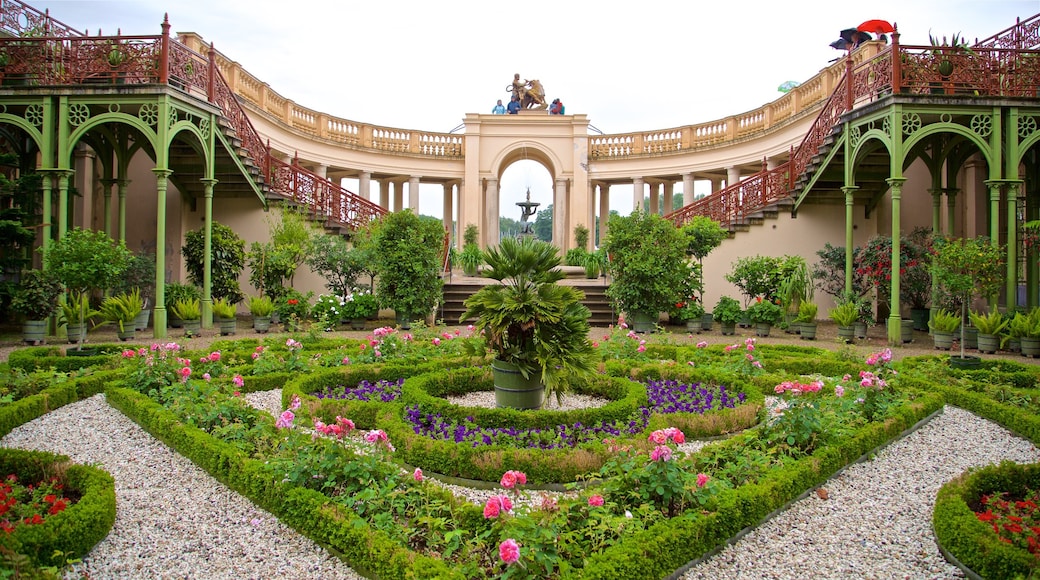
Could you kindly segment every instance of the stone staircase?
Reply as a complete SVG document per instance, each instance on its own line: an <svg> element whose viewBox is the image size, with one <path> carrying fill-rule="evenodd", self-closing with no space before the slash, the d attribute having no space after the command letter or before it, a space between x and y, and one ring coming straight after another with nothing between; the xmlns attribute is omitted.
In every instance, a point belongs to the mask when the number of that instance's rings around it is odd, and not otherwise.
<svg viewBox="0 0 1040 580"><path fill-rule="evenodd" d="M590 325L596 327L604 327L616 322L617 317L612 304L605 294L606 286L603 278L590 280L574 278L567 278L561 283L578 288L586 294L583 303L591 312L589 320ZM444 284L442 304L437 314L437 318L450 325L459 324L459 317L465 312L464 301L486 283L482 280L462 277L457 277L461 280ZM473 320L463 321L472 324Z"/></svg>

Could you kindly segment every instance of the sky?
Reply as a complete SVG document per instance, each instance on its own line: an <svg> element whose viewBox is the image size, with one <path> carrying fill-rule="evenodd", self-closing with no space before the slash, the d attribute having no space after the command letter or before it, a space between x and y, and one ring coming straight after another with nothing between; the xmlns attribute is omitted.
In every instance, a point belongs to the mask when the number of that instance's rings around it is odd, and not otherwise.
<svg viewBox="0 0 1040 580"><path fill-rule="evenodd" d="M873 0L868 2L745 0L644 0L640 2L561 0L549 3L389 0L299 0L292 3L270 0L28 0L29 4L74 28L90 33L159 34L163 15L168 12L172 32L194 32L280 94L302 106L351 120L391 127L446 132L459 128L466 113L490 113L497 99L509 100L506 88L515 73L542 81L549 99L561 98L568 114L586 114L592 127L606 133L656 130L704 122L750 111L782 96L776 87L787 81L806 81L843 53L828 46L843 30L875 17L897 24L903 44L928 44L928 36L958 34L971 40L985 38L1039 12L1040 0ZM530 161L507 170L501 186L503 214L531 187L533 200L547 204L552 195L549 173ZM441 216L440 185L428 204L425 185L420 196L421 212ZM630 212L632 196L616 187L611 189L611 208Z"/></svg>

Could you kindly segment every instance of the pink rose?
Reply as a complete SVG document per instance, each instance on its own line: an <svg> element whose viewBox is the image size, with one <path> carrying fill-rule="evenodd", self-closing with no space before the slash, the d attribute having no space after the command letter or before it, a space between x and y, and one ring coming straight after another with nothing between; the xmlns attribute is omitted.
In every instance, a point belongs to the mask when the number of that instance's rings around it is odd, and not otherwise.
<svg viewBox="0 0 1040 580"><path fill-rule="evenodd" d="M244 386L244 380L242 376L240 375L235 375L232 381L235 386L240 388Z"/></svg>
<svg viewBox="0 0 1040 580"><path fill-rule="evenodd" d="M276 427L280 429L287 428L291 428L293 421L295 417L291 410L286 410L281 414L279 418L276 422Z"/></svg>
<svg viewBox="0 0 1040 580"><path fill-rule="evenodd" d="M696 480L696 484L698 488L702 488L706 485L709 480L709 476L703 473L698 473Z"/></svg>
<svg viewBox="0 0 1040 580"><path fill-rule="evenodd" d="M519 546L514 539L510 538L502 542L499 547L499 552L500 558L504 563L509 564L516 562L519 558Z"/></svg>
<svg viewBox="0 0 1040 580"><path fill-rule="evenodd" d="M436 346L439 346L441 341L440 340L439 338L435 337L432 339L432 343Z"/></svg>
<svg viewBox="0 0 1040 580"><path fill-rule="evenodd" d="M844 390L843 386L839 385L835 386L835 394L838 398L843 396L845 391Z"/></svg>
<svg viewBox="0 0 1040 580"><path fill-rule="evenodd" d="M489 498L485 504L483 512L485 519L489 519L498 518L500 511L500 503L493 497Z"/></svg>
<svg viewBox="0 0 1040 580"><path fill-rule="evenodd" d="M670 447L663 445L659 445L651 452L650 457L652 461L669 461L672 455L672 451Z"/></svg>
<svg viewBox="0 0 1040 580"><path fill-rule="evenodd" d="M650 435L647 440L658 445L662 445L666 443L668 438L667 434L662 430L654 430Z"/></svg>
<svg viewBox="0 0 1040 580"><path fill-rule="evenodd" d="M413 477L416 482L422 482L424 478L422 470L420 468L416 468L413 473Z"/></svg>
<svg viewBox="0 0 1040 580"><path fill-rule="evenodd" d="M588 505L592 507L601 507L604 503L604 498L600 495L594 495L588 498Z"/></svg>
<svg viewBox="0 0 1040 580"><path fill-rule="evenodd" d="M696 344L697 349L698 348L706 348L708 345L709 344L705 341L701 341Z"/></svg>

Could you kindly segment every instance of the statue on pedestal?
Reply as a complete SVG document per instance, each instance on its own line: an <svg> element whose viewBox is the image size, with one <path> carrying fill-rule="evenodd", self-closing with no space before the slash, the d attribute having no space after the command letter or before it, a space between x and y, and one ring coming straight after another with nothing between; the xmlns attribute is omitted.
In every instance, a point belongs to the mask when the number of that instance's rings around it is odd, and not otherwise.
<svg viewBox="0 0 1040 580"><path fill-rule="evenodd" d="M544 109L548 106L545 100L545 91L541 83L537 79L529 80L520 80L520 74L516 73L511 84L507 86L507 91L517 98L520 103L522 108L531 108Z"/></svg>
<svg viewBox="0 0 1040 580"><path fill-rule="evenodd" d="M520 237L530 236L534 236L533 223L528 221L530 217L536 214L539 203L531 201L529 187L526 194L526 201L515 203L521 208L520 229Z"/></svg>

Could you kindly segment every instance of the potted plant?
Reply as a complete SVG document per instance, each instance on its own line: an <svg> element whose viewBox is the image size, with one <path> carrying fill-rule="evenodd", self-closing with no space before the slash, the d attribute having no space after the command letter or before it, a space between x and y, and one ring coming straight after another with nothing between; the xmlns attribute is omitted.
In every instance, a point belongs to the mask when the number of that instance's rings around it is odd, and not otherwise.
<svg viewBox="0 0 1040 580"><path fill-rule="evenodd" d="M249 304L250 312L253 317L253 327L255 331L262 334L266 334L269 330L271 322L271 315L274 310L274 303L269 297L265 296L250 297Z"/></svg>
<svg viewBox="0 0 1040 580"><path fill-rule="evenodd" d="M610 216L609 231L603 246L609 258L608 267L613 280L606 292L620 310L628 314L627 318L637 332L653 331L660 314L688 294L684 290L689 271L686 261L687 238L668 221L656 215L637 212L629 216Z"/></svg>
<svg viewBox="0 0 1040 580"><path fill-rule="evenodd" d="M725 279L736 286L744 297L745 307L749 306L756 297L761 296L771 300L777 296L780 282L780 269L781 259L776 257L755 255L757 256L746 256L739 259L733 265L731 272L725 275Z"/></svg>
<svg viewBox="0 0 1040 580"><path fill-rule="evenodd" d="M746 314L749 320L756 325L756 335L762 337L768 336L772 326L780 322L781 317L783 313L781 306L775 302L770 300L765 300L761 297L756 297L756 301L747 309Z"/></svg>
<svg viewBox="0 0 1040 580"><path fill-rule="evenodd" d="M468 224L465 229L464 236L464 242L462 250L458 257L458 260L466 276L476 276L479 268L483 262L483 253L477 242L479 232L477 226L473 224Z"/></svg>
<svg viewBox="0 0 1040 580"><path fill-rule="evenodd" d="M977 357L967 357L964 353L966 338L966 319L970 318L974 324L975 317L969 317L967 313L968 305L975 296L988 297L995 295L1000 289L1004 281L1003 275L1005 254L1001 246L991 244L988 238L979 238L957 239L939 238L935 240L931 265L931 270L941 291L956 297L960 307L961 348L959 357L951 357L950 362L951 366L968 367L978 367L982 361ZM976 325L975 328L980 335L983 330ZM987 342L987 348L993 345Z"/></svg>
<svg viewBox="0 0 1040 580"><path fill-rule="evenodd" d="M676 303L674 311L670 313L670 319L680 323L685 323L687 332L695 332L699 333L701 330L701 322L704 315L704 310L696 296L691 296L684 301Z"/></svg>
<svg viewBox="0 0 1040 580"><path fill-rule="evenodd" d="M734 298L727 296L723 296L718 301L712 312L714 321L718 322L721 327L721 331L723 335L731 335L735 334L735 325L743 318L744 314L739 302Z"/></svg>
<svg viewBox="0 0 1040 580"><path fill-rule="evenodd" d="M42 270L30 270L23 273L18 287L13 294L10 306L11 310L24 318L23 329L23 341L30 344L38 345L43 343L46 335L47 327L47 318L54 314L58 307L58 298L62 295L63 288L60 282L53 276Z"/></svg>
<svg viewBox="0 0 1040 580"><path fill-rule="evenodd" d="M829 316L838 325L838 339L850 344L854 338L854 332L853 325L859 315L857 305L853 302L845 302L838 305L830 311Z"/></svg>
<svg viewBox="0 0 1040 580"><path fill-rule="evenodd" d="M89 297L84 293L69 293L64 301L59 304L61 311L58 323L66 325L67 338L70 344L79 344L81 351L82 343L85 339L89 321L93 318L102 314L91 307Z"/></svg>
<svg viewBox="0 0 1040 580"><path fill-rule="evenodd" d="M682 227L681 231L686 240L686 254L696 259L699 267L697 272L703 272L703 259L726 239L730 236L730 232L722 227L720 223L705 216L695 216ZM703 290L701 288L700 303L704 301ZM711 319L707 319L708 325L710 330Z"/></svg>
<svg viewBox="0 0 1040 580"><path fill-rule="evenodd" d="M237 329L236 312L236 304L225 298L217 298L212 304L213 314L217 321L220 334L222 336L234 335Z"/></svg>
<svg viewBox="0 0 1040 580"><path fill-rule="evenodd" d="M973 312L969 312L969 316L973 324L978 330L978 348L979 352L989 354L995 353L999 349L1000 343L1000 333L1008 327L1009 320L1002 316L1000 312L994 310L984 315Z"/></svg>
<svg viewBox="0 0 1040 580"><path fill-rule="evenodd" d="M127 293L122 293L107 297L102 303L100 309L100 315L106 323L113 323L117 325L117 336L122 341L134 339L135 333L134 321L144 308L144 304L139 290L135 289Z"/></svg>
<svg viewBox="0 0 1040 580"><path fill-rule="evenodd" d="M814 302L808 301L803 301L799 306L799 311L795 323L799 328L800 337L805 340L815 340L817 329L817 323L816 318L818 311L818 306Z"/></svg>
<svg viewBox="0 0 1040 580"><path fill-rule="evenodd" d="M1031 337L1036 330L1036 320L1029 314L1022 312L1017 312L1010 319L1007 327L1008 335L1012 341L1016 340L1019 342L1017 351L1027 356L1040 354L1040 340ZM1009 349L1016 352L1013 346Z"/></svg>
<svg viewBox="0 0 1040 580"><path fill-rule="evenodd" d="M372 225L371 243L375 260L377 300L382 307L393 309L402 328L409 328L412 320L426 318L441 298L443 282L439 274L442 265L440 252L443 245L444 233L443 225L436 219L416 216L409 209L386 214Z"/></svg>
<svg viewBox="0 0 1040 580"><path fill-rule="evenodd" d="M344 298L346 302L343 308L344 314L344 318L350 321L351 328L354 330L363 330L365 327L365 320L374 315L378 312L378 304L374 296L366 289L355 289Z"/></svg>
<svg viewBox="0 0 1040 580"><path fill-rule="evenodd" d="M183 320L177 317L173 309L173 305L179 301L196 300L201 300L201 290L196 286L190 284L186 284L171 282L164 285L164 306L168 312L168 326L171 328L179 328L183 327Z"/></svg>
<svg viewBox="0 0 1040 580"><path fill-rule="evenodd" d="M960 316L952 313L944 309L938 309L931 317L929 321L929 326L932 331L934 344L936 349L951 350L955 332L961 323Z"/></svg>
<svg viewBox="0 0 1040 580"><path fill-rule="evenodd" d="M559 269L560 257L555 246L530 237L519 240L507 238L496 248L490 248L484 252L484 261L490 266L484 275L498 282L484 286L465 301L466 311L459 320L476 318L484 332L485 347L494 355L492 366L498 407L525 409L540 409L544 395L561 397L575 381L584 380L593 372L591 343L588 338L589 309L582 305L583 293L575 288L556 284L566 275Z"/></svg>
<svg viewBox="0 0 1040 580"><path fill-rule="evenodd" d="M1033 308L1027 315L1023 315L1028 322L1028 326L1025 332L1020 338L1021 344L1021 354L1030 358L1035 358L1040 356L1040 308Z"/></svg>
<svg viewBox="0 0 1040 580"><path fill-rule="evenodd" d="M196 298L181 299L172 305L171 311L177 318L183 321L184 333L184 337L191 337L200 335L201 331L201 311L200 300Z"/></svg>
<svg viewBox="0 0 1040 580"><path fill-rule="evenodd" d="M306 296L294 289L290 288L284 291L275 301L275 311L288 332L295 331L299 329L301 325L308 317L311 309L309 304L312 293L308 293Z"/></svg>
<svg viewBox="0 0 1040 580"><path fill-rule="evenodd" d="M132 256L123 241L115 242L104 232L73 228L45 249L44 256L45 269L53 273L71 293L76 303L82 310L78 316L66 317L66 322L75 319L81 323L88 319L89 295L93 290L105 290L113 287L128 267ZM79 341L81 347L82 336Z"/></svg>
<svg viewBox="0 0 1040 580"><path fill-rule="evenodd" d="M587 252L583 257L583 262L582 264L585 270L585 275L586 279L595 279L599 277L601 269L601 259L599 253L595 252Z"/></svg>
<svg viewBox="0 0 1040 580"><path fill-rule="evenodd" d="M788 332L796 332L798 329L795 324L799 314L800 305L814 297L814 286L813 273L804 258L800 256L785 256L780 264L781 278L777 296L784 314Z"/></svg>
<svg viewBox="0 0 1040 580"><path fill-rule="evenodd" d="M134 253L126 269L112 289L116 293L128 294L136 289L140 292L143 304L143 308L134 322L134 330L141 331L147 329L150 320L152 303L151 298L154 294L155 272L155 254L139 253Z"/></svg>

